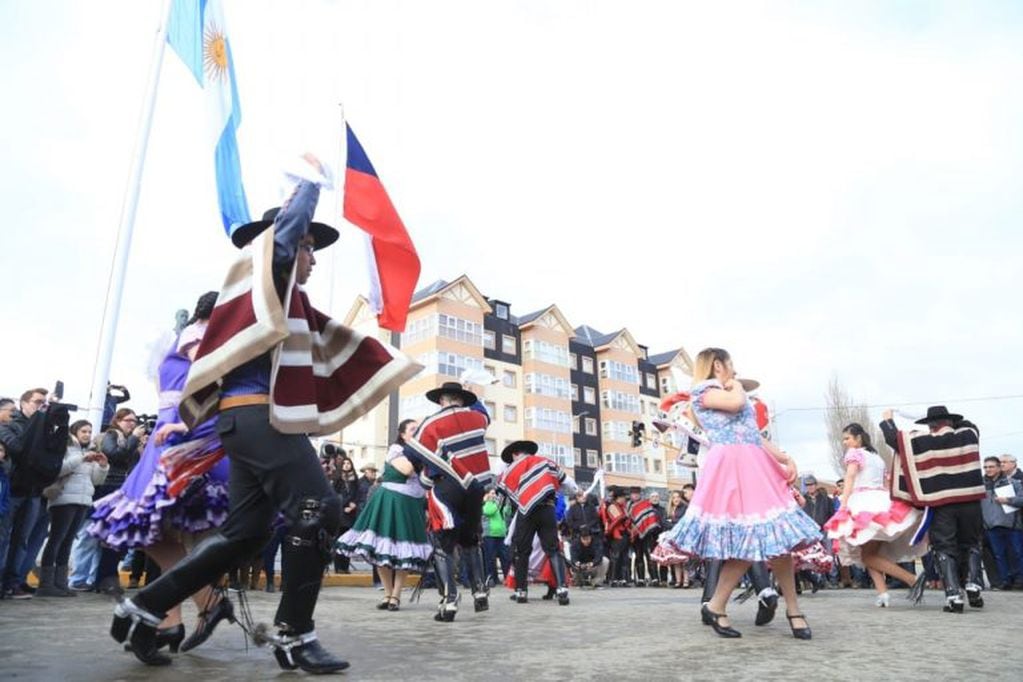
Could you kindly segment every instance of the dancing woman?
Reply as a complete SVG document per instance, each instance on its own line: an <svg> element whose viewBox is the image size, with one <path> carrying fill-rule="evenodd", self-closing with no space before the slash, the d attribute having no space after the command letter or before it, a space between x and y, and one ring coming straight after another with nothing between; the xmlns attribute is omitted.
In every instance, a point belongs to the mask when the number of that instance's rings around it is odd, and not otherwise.
<svg viewBox="0 0 1023 682"><path fill-rule="evenodd" d="M899 566L898 562L913 561L927 552L928 542L914 540L923 518L920 511L898 500L892 500L885 484L885 462L877 453L868 434L859 423L851 423L843 431L843 444L846 448L844 486L839 509L824 526L829 537L838 541L839 557L843 565L853 564L867 568L878 594L876 601L877 607L886 608L890 604L885 575L890 576L913 586L907 598L917 604L922 597L926 575L916 576Z"/></svg>
<svg viewBox="0 0 1023 682"><path fill-rule="evenodd" d="M188 466L169 468L169 464L187 464L203 459L214 459L223 450L211 420L191 432L179 419L177 405L191 363L217 299L217 292L208 292L199 298L193 315L161 363L158 370L159 408L158 421L138 464L120 488L97 502L89 531L111 549L124 550L134 547L144 551L165 573L186 555L186 542L190 543L193 535L219 526L227 516L228 500L227 487L228 461L222 458L207 472L199 476L187 472ZM193 648L206 640L221 619L234 619L231 603L217 595L207 586L194 594L193 599L200 611L200 621L183 646L184 632L179 604L168 610L157 634L157 646L169 646L172 653Z"/></svg>
<svg viewBox="0 0 1023 682"><path fill-rule="evenodd" d="M793 459L760 436L753 408L736 374L729 354L721 348L706 348L697 355L693 376L692 406L694 415L713 444L708 453L702 476L685 515L675 527L660 537L669 552L693 557L724 560L713 596L703 607L702 615L719 636L733 638L742 636L731 626L725 611L729 597L752 562L769 561L783 593L792 635L798 639L811 639L811 630L798 605L794 578L792 552L821 539L817 524L800 509L791 495L788 487L798 474Z"/></svg>
<svg viewBox="0 0 1023 682"><path fill-rule="evenodd" d="M410 460L403 455L406 439L412 437L419 425L415 420L407 419L399 424L397 437L388 452L378 492L372 495L351 529L342 535L337 542L336 551L347 556L361 559L377 567L386 595L377 607L381 610L399 611L401 590L409 570L424 570L433 548L426 535L425 494Z"/></svg>

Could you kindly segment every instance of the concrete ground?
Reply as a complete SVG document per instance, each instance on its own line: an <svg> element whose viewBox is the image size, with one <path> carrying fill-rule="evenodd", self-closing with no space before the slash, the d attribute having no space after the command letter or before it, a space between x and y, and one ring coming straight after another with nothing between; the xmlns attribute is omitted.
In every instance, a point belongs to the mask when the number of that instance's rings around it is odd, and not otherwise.
<svg viewBox="0 0 1023 682"><path fill-rule="evenodd" d="M698 590L642 589L572 590L572 605L565 607L538 599L543 590L534 588L529 605L511 603L506 588L494 588L489 612L475 615L469 602L452 625L434 623L435 593L427 592L420 603L404 603L398 613L374 610L381 593L369 587L326 587L317 610L317 630L326 647L353 662L345 677L355 680L477 680L501 678L513 680L619 679L790 680L797 678L840 680L924 679L935 680L988 679L1020 680L1023 675L1023 593L986 593L987 607L957 615L940 612L940 594L929 592L922 606L912 608L894 591L892 609L876 609L872 592L865 590L835 590L804 597L802 607L815 631L812 642L795 641L789 634L780 608L777 621L764 628L753 627L754 602L731 606L730 613L743 639L722 641L698 621ZM0 600L0 678L32 680L236 680L295 679L302 674L280 671L268 651L247 645L240 628L224 623L204 647L176 657L169 668L145 668L108 637L112 600L96 595L81 595L75 599ZM248 595L256 621L271 622L278 596L258 592ZM190 603L185 614L191 621L195 609Z"/></svg>

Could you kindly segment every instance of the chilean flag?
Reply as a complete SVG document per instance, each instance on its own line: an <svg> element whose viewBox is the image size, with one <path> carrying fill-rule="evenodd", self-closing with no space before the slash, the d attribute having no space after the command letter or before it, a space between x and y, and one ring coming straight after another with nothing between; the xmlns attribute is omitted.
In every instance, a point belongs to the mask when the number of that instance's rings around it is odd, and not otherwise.
<svg viewBox="0 0 1023 682"><path fill-rule="evenodd" d="M343 217L367 234L370 280L369 303L378 316L378 324L382 328L397 332L404 331L408 311L420 272L420 262L415 247L366 154L350 126L346 122L347 144Z"/></svg>

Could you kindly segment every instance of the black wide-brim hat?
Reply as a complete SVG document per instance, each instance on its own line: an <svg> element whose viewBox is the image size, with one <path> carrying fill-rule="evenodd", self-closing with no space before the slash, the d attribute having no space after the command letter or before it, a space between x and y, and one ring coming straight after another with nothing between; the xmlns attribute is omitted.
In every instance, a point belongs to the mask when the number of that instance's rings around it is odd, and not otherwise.
<svg viewBox="0 0 1023 682"><path fill-rule="evenodd" d="M474 393L463 388L462 385L456 382L444 382L441 387L430 390L426 394L427 399L435 403L439 404L441 395L446 394L458 395L462 397L464 406L468 407L476 403L478 399Z"/></svg>
<svg viewBox="0 0 1023 682"><path fill-rule="evenodd" d="M928 407L926 416L916 421L915 424L927 424L934 421L954 421L963 419L962 415L948 412L947 408L942 405Z"/></svg>
<svg viewBox="0 0 1023 682"><path fill-rule="evenodd" d="M251 222L240 226L231 233L232 243L238 248L242 248L252 241L257 235L272 225L281 209L279 206L266 211L261 220ZM310 222L309 233L314 239L314 250L319 250L331 245L339 238L339 232L334 228L320 222Z"/></svg>
<svg viewBox="0 0 1023 682"><path fill-rule="evenodd" d="M524 453L531 455L535 455L538 451L538 443L526 440L519 440L509 444L501 451L501 459L506 463L511 463L515 454Z"/></svg>

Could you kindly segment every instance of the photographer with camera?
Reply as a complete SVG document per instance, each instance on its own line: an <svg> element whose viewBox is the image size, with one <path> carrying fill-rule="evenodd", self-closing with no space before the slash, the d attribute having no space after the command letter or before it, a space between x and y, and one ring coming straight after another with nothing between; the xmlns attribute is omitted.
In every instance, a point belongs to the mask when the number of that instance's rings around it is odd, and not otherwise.
<svg viewBox="0 0 1023 682"><path fill-rule="evenodd" d="M138 462L147 436L145 424L140 424L136 412L127 408L120 408L114 414L110 426L103 435L99 450L107 457L109 468L106 480L102 486L97 486L95 498L100 499L120 488L131 471ZM97 578L97 587L102 593L121 594L118 565L125 552L103 546Z"/></svg>
<svg viewBox="0 0 1023 682"><path fill-rule="evenodd" d="M571 562L570 566L573 584L582 587L591 587L595 589L603 584L610 561L600 550L601 546L594 541L594 535L588 527L583 527L578 529L571 543Z"/></svg>
<svg viewBox="0 0 1023 682"><path fill-rule="evenodd" d="M18 599L31 598L34 591L24 582L45 539L49 519L42 501L42 491L58 477L67 445L68 429L68 412L74 407L53 402L47 407L48 390L40 388L27 390L21 397L18 410L13 413L9 422L0 427L0 438L12 463L10 508L1 537L10 538L6 548L0 547L0 554L4 554L3 592L6 597Z"/></svg>

